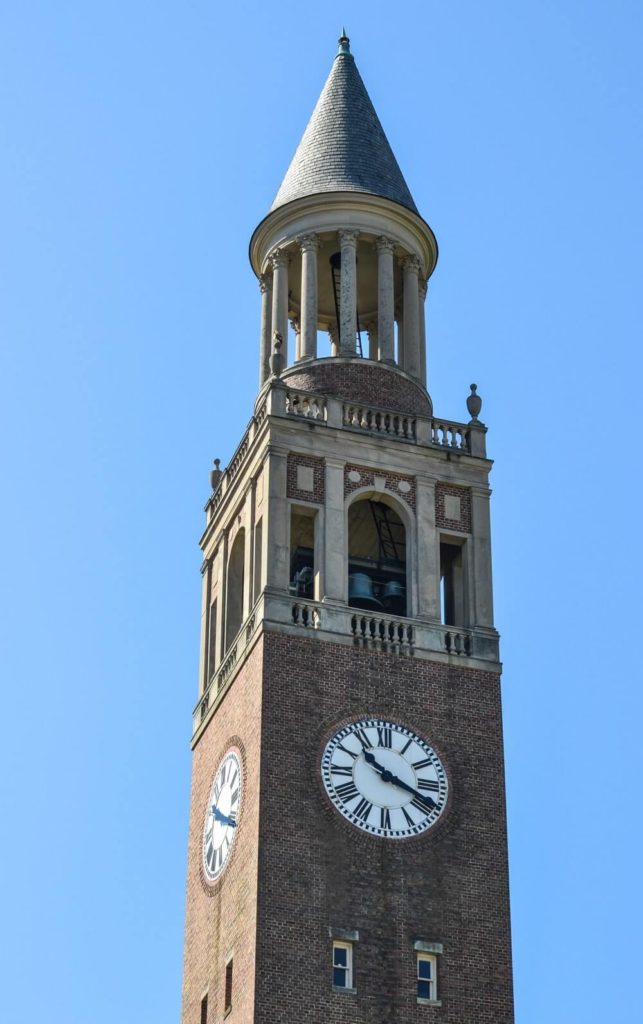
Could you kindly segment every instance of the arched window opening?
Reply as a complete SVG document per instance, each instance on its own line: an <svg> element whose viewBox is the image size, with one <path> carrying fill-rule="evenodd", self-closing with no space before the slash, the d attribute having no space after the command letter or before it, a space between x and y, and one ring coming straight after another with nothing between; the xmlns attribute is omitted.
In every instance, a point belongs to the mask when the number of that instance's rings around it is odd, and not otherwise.
<svg viewBox="0 0 643 1024"><path fill-rule="evenodd" d="M315 520L316 510L310 509L299 509L292 507L291 512L290 537L290 591L293 595L311 598L315 598L315 561L314 557L315 537Z"/></svg>
<svg viewBox="0 0 643 1024"><path fill-rule="evenodd" d="M226 650L234 639L242 624L245 568L245 528L240 528L236 536L228 559L226 606L226 621L225 626Z"/></svg>
<svg viewBox="0 0 643 1024"><path fill-rule="evenodd" d="M353 607L383 611L402 616L407 614L406 563L406 531L402 520L394 509L382 502L366 499L355 502L349 509L348 522L349 553L348 562L348 604Z"/></svg>

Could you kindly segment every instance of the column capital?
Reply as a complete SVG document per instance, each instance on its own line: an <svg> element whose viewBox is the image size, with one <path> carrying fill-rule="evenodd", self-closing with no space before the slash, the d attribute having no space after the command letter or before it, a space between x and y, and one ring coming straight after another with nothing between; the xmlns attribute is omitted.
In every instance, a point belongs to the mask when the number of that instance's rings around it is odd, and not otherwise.
<svg viewBox="0 0 643 1024"><path fill-rule="evenodd" d="M424 300L426 297L428 289L428 279L425 279L421 276L418 283L419 287L419 293L422 300Z"/></svg>
<svg viewBox="0 0 643 1024"><path fill-rule="evenodd" d="M270 275L266 274L261 274L259 277L258 282L261 293L264 294L269 291L272 285L272 281Z"/></svg>
<svg viewBox="0 0 643 1024"><path fill-rule="evenodd" d="M393 254L395 248L395 244L394 240L387 236L383 235L376 238L375 247L378 254Z"/></svg>
<svg viewBox="0 0 643 1024"><path fill-rule="evenodd" d="M290 256L285 250L277 248L270 253L268 259L274 271L274 269L286 267L290 261Z"/></svg>
<svg viewBox="0 0 643 1024"><path fill-rule="evenodd" d="M296 335L300 333L300 321L298 317L290 317L290 323Z"/></svg>
<svg viewBox="0 0 643 1024"><path fill-rule="evenodd" d="M417 256L411 255L407 255L401 258L400 262L405 272L409 272L419 276L421 269L421 263Z"/></svg>
<svg viewBox="0 0 643 1024"><path fill-rule="evenodd" d="M302 252L316 252L319 248L321 243L318 235L314 233L309 233L298 236L296 240L299 245Z"/></svg>
<svg viewBox="0 0 643 1024"><path fill-rule="evenodd" d="M360 232L352 229L340 229L337 233L342 246L349 246L356 247Z"/></svg>

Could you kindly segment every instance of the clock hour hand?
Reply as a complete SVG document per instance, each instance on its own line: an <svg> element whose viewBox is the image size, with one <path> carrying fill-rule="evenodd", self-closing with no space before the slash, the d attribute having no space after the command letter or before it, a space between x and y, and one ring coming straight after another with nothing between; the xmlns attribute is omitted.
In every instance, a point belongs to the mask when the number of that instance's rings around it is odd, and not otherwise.
<svg viewBox="0 0 643 1024"><path fill-rule="evenodd" d="M232 827L236 827L237 823L235 819L229 816L224 815L214 804L212 807L212 813L215 819L216 820L221 823Z"/></svg>
<svg viewBox="0 0 643 1024"><path fill-rule="evenodd" d="M366 761L377 771L384 782L388 782L401 788L409 792L425 805L430 808L434 808L438 806L433 799L419 792L399 778L383 766L379 764L372 753L368 750L364 750L364 756Z"/></svg>

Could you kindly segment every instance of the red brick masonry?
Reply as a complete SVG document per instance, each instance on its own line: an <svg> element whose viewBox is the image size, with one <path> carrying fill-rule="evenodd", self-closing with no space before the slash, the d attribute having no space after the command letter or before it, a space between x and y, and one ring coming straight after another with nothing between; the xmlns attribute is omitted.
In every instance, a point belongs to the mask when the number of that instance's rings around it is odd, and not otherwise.
<svg viewBox="0 0 643 1024"><path fill-rule="evenodd" d="M436 528L463 532L471 533L471 492L469 488L443 483L436 483L435 498ZM446 494L459 497L461 502L461 518L457 520L448 519L445 514L445 507L444 498Z"/></svg>
<svg viewBox="0 0 643 1024"><path fill-rule="evenodd" d="M432 416L431 401L426 391L420 384L406 377L394 367L364 362L358 359L345 360L340 357L314 362L304 367L295 366L283 373L283 380L291 388L320 394L331 395L349 402L358 402L412 415Z"/></svg>
<svg viewBox="0 0 643 1024"><path fill-rule="evenodd" d="M221 1021L225 959L234 948L235 976L231 1024L365 1024L394 1021L398 1024L510 1024L513 1020L500 692L496 673L372 652L328 642L303 633L299 636L269 634L245 664L195 749L188 899L184 1024L197 1022L200 999L209 985L212 1021ZM367 715L389 716L422 734L440 754L448 775L451 802L437 826L423 837L397 841L379 839L357 831L335 812L323 793L318 767L324 739L339 722ZM233 734L244 744L247 778L242 821L233 858L214 896L208 895L200 876L201 832L209 785L218 760ZM360 938L355 947L355 995L331 992L331 929L358 929ZM418 939L444 944L439 960L439 1008L416 1004L414 941Z"/></svg>

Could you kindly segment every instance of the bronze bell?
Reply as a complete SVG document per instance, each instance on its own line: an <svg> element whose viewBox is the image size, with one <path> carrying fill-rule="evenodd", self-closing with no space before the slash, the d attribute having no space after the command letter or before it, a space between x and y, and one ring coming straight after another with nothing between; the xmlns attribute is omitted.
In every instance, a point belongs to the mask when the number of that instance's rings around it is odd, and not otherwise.
<svg viewBox="0 0 643 1024"><path fill-rule="evenodd" d="M368 609L376 609L381 608L381 604L374 594L373 580L368 574L362 573L349 574L349 581L348 598L350 606Z"/></svg>

